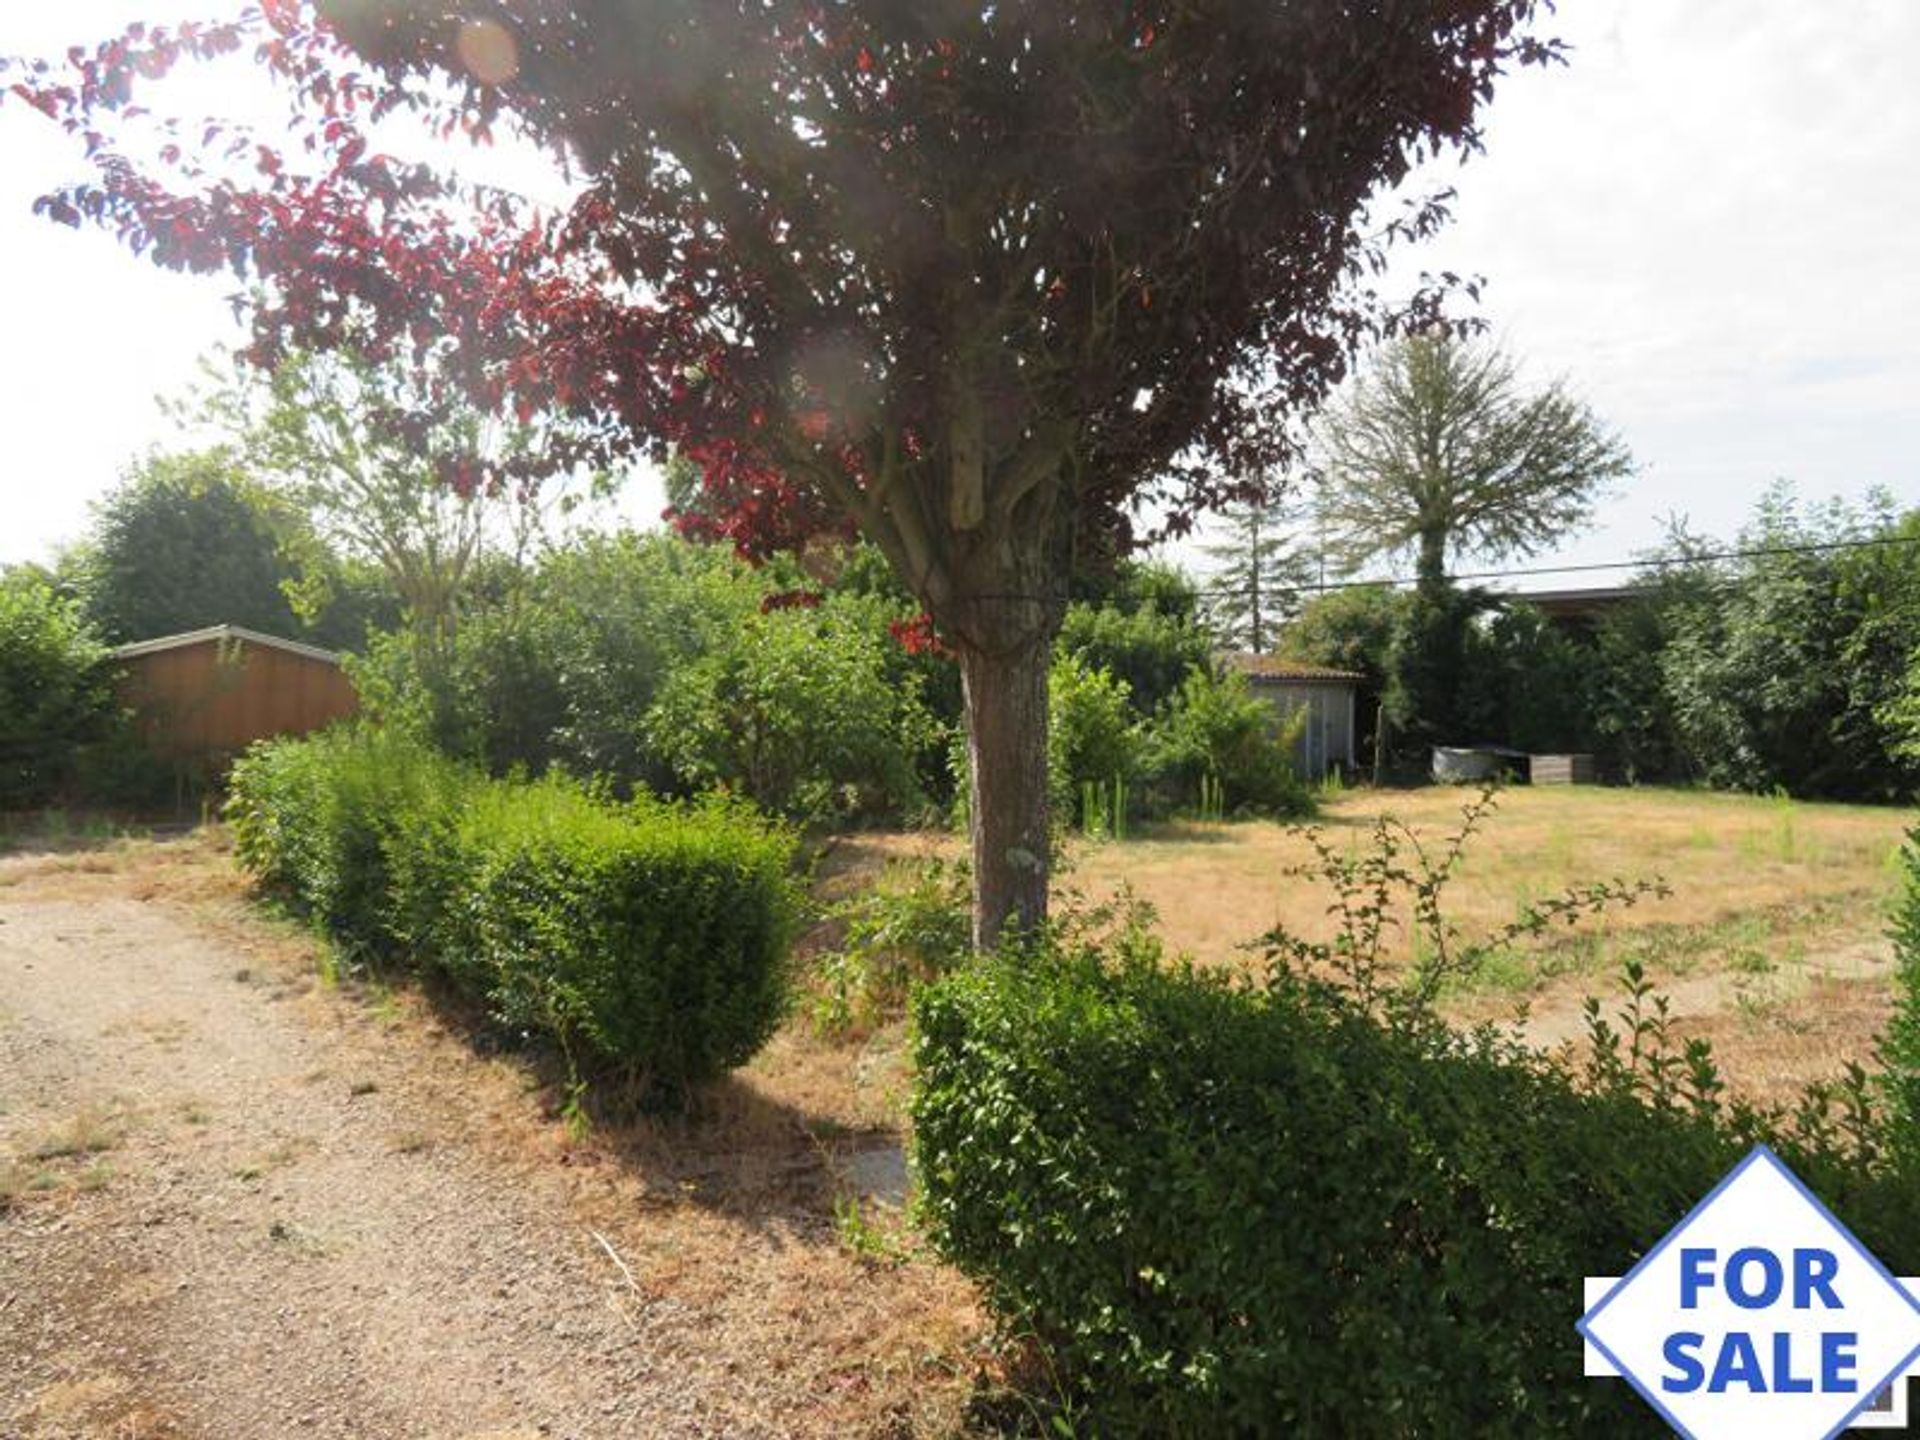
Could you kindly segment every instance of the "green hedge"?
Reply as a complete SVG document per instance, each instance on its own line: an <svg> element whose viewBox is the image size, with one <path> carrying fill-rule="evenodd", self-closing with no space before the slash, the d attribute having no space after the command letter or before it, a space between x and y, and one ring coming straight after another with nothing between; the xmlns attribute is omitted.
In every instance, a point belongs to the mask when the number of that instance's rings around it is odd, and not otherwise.
<svg viewBox="0 0 1920 1440"><path fill-rule="evenodd" d="M278 740L255 745L232 766L227 815L233 825L239 862L350 950L392 954L409 929L396 930L406 907L396 905L394 866L413 856L416 842L457 811L480 782L425 744L385 732L346 727L302 740Z"/></svg>
<svg viewBox="0 0 1920 1440"><path fill-rule="evenodd" d="M1097 956L1044 953L994 960L922 991L915 1004L917 1081L913 1107L923 1217L939 1249L978 1281L1006 1328L1037 1343L1069 1406L1096 1435L1506 1435L1663 1433L1625 1382L1581 1378L1582 1276L1621 1273L1709 1190L1751 1142L1723 1120L1679 1106L1651 1108L1629 1094L1581 1094L1561 1071L1490 1045L1388 1029L1349 1006L1297 990L1256 993L1147 961L1107 966ZM1920 1268L1920 1189L1853 1171L1838 1155L1781 1151L1898 1274Z"/></svg>
<svg viewBox="0 0 1920 1440"><path fill-rule="evenodd" d="M786 957L797 917L792 834L736 805L615 804L559 777L534 783L490 781L421 744L389 733L352 729L256 746L234 769L229 810L241 863L350 948L442 974L516 1032L553 1038L583 1069L619 1072L673 1086L709 1078L750 1058L776 1027L785 1005Z"/></svg>
<svg viewBox="0 0 1920 1440"><path fill-rule="evenodd" d="M1905 878L1901 897L1894 910L1890 932L1895 954L1894 1010L1882 1040L1884 1079L1890 1105L1899 1123L1896 1133L1908 1153L1902 1157L1920 1166L1920 826L1909 831L1899 857Z"/></svg>
<svg viewBox="0 0 1920 1440"><path fill-rule="evenodd" d="M469 871L458 889L473 950L459 959L484 975L498 1015L514 1027L551 1033L625 1068L671 1081L708 1078L747 1061L770 1037L785 1006L784 963L796 912L789 878L793 847L787 832L766 826L743 807L712 803L682 808L651 800L616 807L593 799L572 785L494 786L459 828L458 852Z"/></svg>

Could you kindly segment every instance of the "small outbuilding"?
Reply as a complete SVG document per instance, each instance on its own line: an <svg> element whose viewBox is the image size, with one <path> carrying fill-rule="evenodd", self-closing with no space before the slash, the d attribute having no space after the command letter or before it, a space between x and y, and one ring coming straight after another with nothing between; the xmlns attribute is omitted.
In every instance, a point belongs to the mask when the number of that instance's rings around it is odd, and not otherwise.
<svg viewBox="0 0 1920 1440"><path fill-rule="evenodd" d="M1318 780L1334 769L1353 770L1358 765L1356 716L1359 690L1366 678L1358 673L1282 660L1272 656L1241 653L1221 656L1221 663L1228 669L1245 675L1253 693L1274 707L1285 720L1304 710L1307 718L1294 750L1295 771L1305 778Z"/></svg>
<svg viewBox="0 0 1920 1440"><path fill-rule="evenodd" d="M358 698L336 652L236 626L221 625L121 646L110 654L121 670L121 694L152 750L173 760L222 763L261 738L311 731L356 713Z"/></svg>

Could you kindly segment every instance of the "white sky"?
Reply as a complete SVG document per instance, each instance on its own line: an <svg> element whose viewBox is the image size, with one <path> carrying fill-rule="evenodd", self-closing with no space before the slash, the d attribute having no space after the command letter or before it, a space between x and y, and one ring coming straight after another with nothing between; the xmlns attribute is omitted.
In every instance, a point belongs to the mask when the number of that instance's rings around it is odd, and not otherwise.
<svg viewBox="0 0 1920 1440"><path fill-rule="evenodd" d="M1487 115L1487 152L1459 173L1455 226L1409 258L1409 267L1479 273L1488 279L1482 312L1533 377L1562 376L1626 437L1643 470L1550 558L1572 563L1621 559L1659 539L1661 515L1683 511L1708 532L1730 534L1769 480L1786 476L1809 497L1886 486L1904 504L1920 504L1920 113L1920 4L1899 0L1810 5L1789 0L1581 0L1545 23L1576 47L1571 67L1509 77ZM0 108L0 545L0 561L45 557L84 528L88 505L138 452L174 438L151 396L180 389L202 350L237 334L225 303L231 282L175 276L129 256L108 235L53 226L29 212L35 196L84 170L65 137L39 115L11 101ZM104 37L131 19L165 20L219 14L224 0L75 0L0 6L0 54L34 54ZM204 82L210 108L254 106L254 85L232 77ZM656 485L645 479L621 500L621 512L646 521L661 507Z"/></svg>

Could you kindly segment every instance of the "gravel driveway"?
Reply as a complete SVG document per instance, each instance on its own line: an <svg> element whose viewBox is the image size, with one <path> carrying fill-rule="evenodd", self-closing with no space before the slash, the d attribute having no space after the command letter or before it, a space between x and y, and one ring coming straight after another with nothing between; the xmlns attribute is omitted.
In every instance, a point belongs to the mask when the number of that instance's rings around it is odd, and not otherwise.
<svg viewBox="0 0 1920 1440"><path fill-rule="evenodd" d="M951 1277L889 1278L843 1253L815 1176L786 1189L790 1203L702 1204L696 1193L713 1155L666 1175L571 1146L538 1104L522 1067L481 1058L410 1005L370 1003L317 986L301 942L230 903L224 911L192 902L193 886L219 873L202 856L170 877L0 868L0 1263L0 1435L154 1437L575 1437L912 1433L923 1424L898 1408L877 1417L863 1397L889 1362L871 1349L952 1310ZM766 1173L810 1167L804 1145L797 1160L763 1157Z"/></svg>

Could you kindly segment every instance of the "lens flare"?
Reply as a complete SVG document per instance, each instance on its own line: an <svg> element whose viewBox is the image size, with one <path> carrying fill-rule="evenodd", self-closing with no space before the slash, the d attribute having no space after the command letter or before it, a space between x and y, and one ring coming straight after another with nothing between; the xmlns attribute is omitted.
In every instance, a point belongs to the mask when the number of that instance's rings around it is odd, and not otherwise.
<svg viewBox="0 0 1920 1440"><path fill-rule="evenodd" d="M464 22L455 40L455 49L460 62L473 77L484 84L497 85L511 81L517 74L519 66L516 40L503 24L491 19L477 19Z"/></svg>

